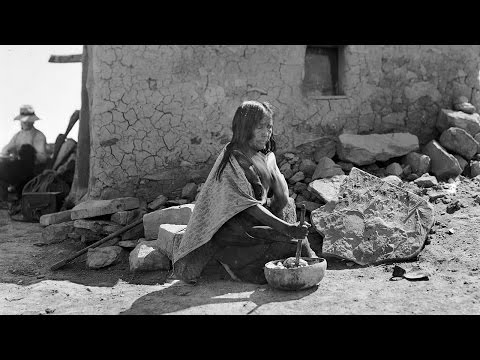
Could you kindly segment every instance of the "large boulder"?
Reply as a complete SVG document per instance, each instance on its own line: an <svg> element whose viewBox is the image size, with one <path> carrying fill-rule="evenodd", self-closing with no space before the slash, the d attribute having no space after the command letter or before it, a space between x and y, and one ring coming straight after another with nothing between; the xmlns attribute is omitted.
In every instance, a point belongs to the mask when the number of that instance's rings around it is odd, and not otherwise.
<svg viewBox="0 0 480 360"><path fill-rule="evenodd" d="M389 159L402 156L419 149L419 144L417 136L407 133L389 133L387 134L375 134L365 135L343 134L339 136L339 141L337 149L337 154L341 160L351 162L357 165L363 165L372 164L378 161L385 161Z"/></svg>
<svg viewBox="0 0 480 360"><path fill-rule="evenodd" d="M183 205L175 206L151 212L143 216L144 236L146 240L152 240L157 239L160 224L166 224L187 225L189 221L195 205L193 204L185 204Z"/></svg>
<svg viewBox="0 0 480 360"><path fill-rule="evenodd" d="M443 132L439 138L439 142L444 148L460 155L469 161L477 153L479 144L472 136L463 129L455 127L450 127Z"/></svg>
<svg viewBox="0 0 480 360"><path fill-rule="evenodd" d="M480 116L478 113L470 114L465 113L461 111L454 111L447 109L441 109L437 118L436 125L437 130L441 133L447 129L451 127L457 127L463 129L473 136L480 132Z"/></svg>
<svg viewBox="0 0 480 360"><path fill-rule="evenodd" d="M457 159L452 155L447 152L437 141L433 140L426 144L422 150L424 154L430 157L431 161L431 172L435 175L438 180L443 180L460 175L462 171Z"/></svg>
<svg viewBox="0 0 480 360"><path fill-rule="evenodd" d="M344 175L344 173L340 166L335 163L334 161L327 157L323 157L319 160L311 179L314 180L321 178L328 178L339 175Z"/></svg>
<svg viewBox="0 0 480 360"><path fill-rule="evenodd" d="M406 165L410 165L412 173L419 174L421 175L429 172L431 164L431 159L427 155L416 152L412 152L408 154L403 158L403 163Z"/></svg>
<svg viewBox="0 0 480 360"><path fill-rule="evenodd" d="M327 203L331 201L337 201L339 192L340 186L347 176L345 175L338 175L330 178L314 180L309 184L307 189L313 194L322 202Z"/></svg>
<svg viewBox="0 0 480 360"><path fill-rule="evenodd" d="M324 237L322 250L323 254L336 256L363 265L377 264L388 261L403 261L414 258L421 252L428 233L434 222L434 208L427 201L413 193L388 183L357 168L352 168L350 174L341 185L338 202L331 202L311 212L311 222L315 229Z"/></svg>
<svg viewBox="0 0 480 360"><path fill-rule="evenodd" d="M474 138L477 142L478 144L479 142L479 145L477 149L477 153L480 153L480 133L477 133L474 137Z"/></svg>

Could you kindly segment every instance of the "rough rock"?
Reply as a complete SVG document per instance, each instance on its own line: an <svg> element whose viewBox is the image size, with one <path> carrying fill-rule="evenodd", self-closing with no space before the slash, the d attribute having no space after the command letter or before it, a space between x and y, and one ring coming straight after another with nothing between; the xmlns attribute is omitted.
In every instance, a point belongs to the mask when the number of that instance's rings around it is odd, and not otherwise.
<svg viewBox="0 0 480 360"><path fill-rule="evenodd" d="M288 179L288 182L291 184L293 184L297 182L301 181L305 179L305 176L303 172L301 171L297 171L292 177Z"/></svg>
<svg viewBox="0 0 480 360"><path fill-rule="evenodd" d="M124 211L120 211L111 215L111 221L117 224L124 226L131 223L135 221L140 217L144 217L142 216L147 212L143 209L137 209Z"/></svg>
<svg viewBox="0 0 480 360"><path fill-rule="evenodd" d="M316 140L315 145L317 148L314 154L314 159L317 163L321 158L325 157L332 158L335 156L337 144L337 140L333 138L323 138L323 139Z"/></svg>
<svg viewBox="0 0 480 360"><path fill-rule="evenodd" d="M193 200L197 192L197 184L193 182L189 182L191 183L187 183L182 189L181 197L189 200Z"/></svg>
<svg viewBox="0 0 480 360"><path fill-rule="evenodd" d="M42 242L49 244L58 243L63 241L69 238L69 233L73 232L74 228L73 221L63 222L64 223L53 224L43 228L42 233Z"/></svg>
<svg viewBox="0 0 480 360"><path fill-rule="evenodd" d="M435 188L430 189L427 194L430 202L433 202L438 199L441 198L448 196L452 197L456 195L456 191L458 186L458 182L455 182L451 183L446 183L442 185L442 189L439 190Z"/></svg>
<svg viewBox="0 0 480 360"><path fill-rule="evenodd" d="M92 220L78 219L80 220L75 220L73 224L76 229L86 229L90 231L99 235L108 235L122 228L122 226L118 224L111 221L99 220Z"/></svg>
<svg viewBox="0 0 480 360"><path fill-rule="evenodd" d="M312 181L308 186L308 190L317 197L321 201L327 203L331 201L337 201L338 195L339 190L342 183L347 177L346 175L338 175L330 178L324 179L320 179ZM299 201L297 198L297 202Z"/></svg>
<svg viewBox="0 0 480 360"><path fill-rule="evenodd" d="M407 165L403 167L402 176L406 176L405 177L411 174L412 173L412 169L410 165Z"/></svg>
<svg viewBox="0 0 480 360"><path fill-rule="evenodd" d="M303 159L300 164L299 166L299 170L305 174L305 176L312 176L317 166L317 164L313 161L309 159Z"/></svg>
<svg viewBox="0 0 480 360"><path fill-rule="evenodd" d="M75 206L71 211L71 220L83 219L105 215L109 215L115 213L119 211L130 210L134 209L139 208L140 202L138 198L130 197L125 197L123 198L119 198L108 200L89 200L81 203Z"/></svg>
<svg viewBox="0 0 480 360"><path fill-rule="evenodd" d="M461 111L468 114L474 114L476 110L475 106L465 101L466 102L457 103L453 105L453 109L457 111Z"/></svg>
<svg viewBox="0 0 480 360"><path fill-rule="evenodd" d="M344 175L344 173L340 166L335 163L334 161L327 157L323 157L318 160L318 163L312 176L312 181L321 178L328 178L339 175Z"/></svg>
<svg viewBox="0 0 480 360"><path fill-rule="evenodd" d="M339 135L339 142L337 148L337 152L339 159L353 163L357 165L364 165L371 164L377 161L385 161L389 159L402 156L419 149L419 144L417 136L407 133L389 133L387 134L375 134L365 135L343 134Z"/></svg>
<svg viewBox="0 0 480 360"><path fill-rule="evenodd" d="M102 247L92 248L88 249L87 254L86 264L88 268L92 269L96 269L105 267L114 264L120 260L123 249L119 246L110 246L106 247Z"/></svg>
<svg viewBox="0 0 480 360"><path fill-rule="evenodd" d="M419 175L415 173L412 173L410 174L406 177L407 182L408 181L412 181L416 180L419 176Z"/></svg>
<svg viewBox="0 0 480 360"><path fill-rule="evenodd" d="M474 178L479 175L480 175L480 161L471 161L470 164L470 175L473 179Z"/></svg>
<svg viewBox="0 0 480 360"><path fill-rule="evenodd" d="M145 271L166 270L170 270L171 264L169 258L158 249L155 241L143 241L138 244L130 253L129 257L129 261L130 271Z"/></svg>
<svg viewBox="0 0 480 360"><path fill-rule="evenodd" d="M431 172L440 180L448 179L450 177L455 177L461 174L462 170L457 160L454 156L450 154L435 140L431 140L430 142L426 144L422 150L424 154L430 157L431 161Z"/></svg>
<svg viewBox="0 0 480 360"><path fill-rule="evenodd" d="M467 114L461 111L454 111L446 109L441 109L437 118L436 125L437 130L441 133L447 129L451 127L456 127L461 128L468 132L471 136L475 136L476 134L480 132L480 115L477 113L471 114Z"/></svg>
<svg viewBox="0 0 480 360"><path fill-rule="evenodd" d="M432 176L428 174L423 174L422 176L418 178L413 181L417 186L424 188L429 188L438 185L438 182L435 176Z"/></svg>
<svg viewBox="0 0 480 360"><path fill-rule="evenodd" d="M187 225L164 224L160 224L158 232L158 237L154 244L156 248L157 248L171 260L173 256L173 248L175 241L180 241L184 234L187 227Z"/></svg>
<svg viewBox="0 0 480 360"><path fill-rule="evenodd" d="M349 172L354 166L354 164L346 162L340 161L336 164L339 165L344 172Z"/></svg>
<svg viewBox="0 0 480 360"><path fill-rule="evenodd" d="M48 226L53 224L57 224L65 222L71 221L71 210L67 210L65 211L64 211L53 213L42 215L39 220L39 223L44 226Z"/></svg>
<svg viewBox="0 0 480 360"><path fill-rule="evenodd" d="M439 142L444 148L460 155L469 161L477 153L479 144L473 137L464 130L460 128L454 127L450 127L442 133L439 139Z"/></svg>
<svg viewBox="0 0 480 360"><path fill-rule="evenodd" d="M187 225L189 221L195 205L193 204L186 204L159 210L150 213L143 216L143 222L145 238L147 240L152 240L157 239L160 224L164 224Z"/></svg>
<svg viewBox="0 0 480 360"><path fill-rule="evenodd" d="M394 175L390 175L382 179L383 180L393 185L397 186L401 186L402 182L402 181L398 176Z"/></svg>
<svg viewBox="0 0 480 360"><path fill-rule="evenodd" d="M354 167L340 188L338 203L331 202L315 210L311 214L312 224L319 233L324 236L323 243L323 254L330 254L363 265L376 264L388 261L401 261L414 258L420 253L434 220L434 207L419 196L384 181Z"/></svg>
<svg viewBox="0 0 480 360"><path fill-rule="evenodd" d="M168 199L165 195L161 194L151 202L148 205L148 209L153 211L159 209L160 207L165 205L168 200Z"/></svg>
<svg viewBox="0 0 480 360"><path fill-rule="evenodd" d="M145 239L137 240L128 240L120 241L118 242L118 246L119 246L126 249L133 249L137 246L140 241L144 240Z"/></svg>
<svg viewBox="0 0 480 360"><path fill-rule="evenodd" d="M400 164L395 162L387 166L385 170L386 174L389 175L401 176L403 172L403 170Z"/></svg>
<svg viewBox="0 0 480 360"><path fill-rule="evenodd" d="M403 163L407 165L410 165L413 173L420 174L428 173L430 169L431 164L431 160L430 157L424 154L421 154L417 152L412 152L408 154L403 158Z"/></svg>
<svg viewBox="0 0 480 360"><path fill-rule="evenodd" d="M465 169L465 167L470 163L461 156L457 154L453 154L453 155L457 160L462 170L462 174Z"/></svg>

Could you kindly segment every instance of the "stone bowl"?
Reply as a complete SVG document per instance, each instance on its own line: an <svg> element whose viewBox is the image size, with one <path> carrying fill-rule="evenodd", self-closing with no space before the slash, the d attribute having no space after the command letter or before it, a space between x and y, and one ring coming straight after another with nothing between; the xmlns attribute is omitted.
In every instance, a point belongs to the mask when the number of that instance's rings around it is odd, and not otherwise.
<svg viewBox="0 0 480 360"><path fill-rule="evenodd" d="M308 266L293 268L276 268L275 265L279 261L283 263L284 259L274 260L265 264L264 268L264 272L267 282L271 287L283 290L302 290L307 289L316 285L323 279L327 265L327 261L323 258L300 257L308 263Z"/></svg>

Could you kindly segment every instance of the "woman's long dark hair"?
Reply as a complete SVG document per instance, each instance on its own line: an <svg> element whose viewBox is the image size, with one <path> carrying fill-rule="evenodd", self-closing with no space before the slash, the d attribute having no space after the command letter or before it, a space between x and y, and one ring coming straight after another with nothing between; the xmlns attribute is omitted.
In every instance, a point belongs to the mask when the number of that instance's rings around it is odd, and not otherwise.
<svg viewBox="0 0 480 360"><path fill-rule="evenodd" d="M237 109L232 122L232 130L233 134L230 142L227 146L224 154L216 173L216 179L219 180L222 173L234 149L238 149L245 145L252 139L255 126L257 126L265 116L269 117L273 117L274 112L271 104L267 102L249 101L244 101ZM272 132L271 138L267 142L264 149L260 150L265 154L276 151L276 143Z"/></svg>

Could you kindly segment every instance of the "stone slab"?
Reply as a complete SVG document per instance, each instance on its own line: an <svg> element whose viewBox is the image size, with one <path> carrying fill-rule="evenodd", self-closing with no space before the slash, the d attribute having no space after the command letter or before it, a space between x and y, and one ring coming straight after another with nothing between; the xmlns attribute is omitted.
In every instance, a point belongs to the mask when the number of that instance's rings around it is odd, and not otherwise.
<svg viewBox="0 0 480 360"><path fill-rule="evenodd" d="M72 209L71 216L72 220L82 219L95 217L104 215L108 215L113 214L120 211L131 210L139 208L140 202L138 198L132 197L125 197L123 198L119 198L108 200L88 200L77 205Z"/></svg>
<svg viewBox="0 0 480 360"><path fill-rule="evenodd" d="M66 222L71 221L71 210L68 210L64 211L42 215L39 220L39 223L44 226L48 226L54 224L62 223Z"/></svg>
<svg viewBox="0 0 480 360"><path fill-rule="evenodd" d="M419 150L419 142L417 136L407 133L389 133L385 134L371 134L367 135L341 134L339 137L339 142L337 148L337 153L340 160L347 161L359 165L366 165L375 163L377 161L385 161L391 158L400 157L414 151Z"/></svg>
<svg viewBox="0 0 480 360"><path fill-rule="evenodd" d="M185 204L183 205L175 206L164 209L154 211L143 216L144 236L146 240L155 240L158 236L158 232L160 224L166 224L187 225L194 208L195 204Z"/></svg>
<svg viewBox="0 0 480 360"><path fill-rule="evenodd" d="M74 227L77 229L84 229L89 230L96 234L101 235L109 235L114 232L119 230L123 227L118 224L111 221L98 220L79 219L74 221Z"/></svg>
<svg viewBox="0 0 480 360"><path fill-rule="evenodd" d="M180 241L184 234L187 227L187 225L164 224L160 224L158 232L158 237L155 243L158 249L163 253L171 260L173 256L173 245L175 241Z"/></svg>
<svg viewBox="0 0 480 360"><path fill-rule="evenodd" d="M323 236L323 253L346 259L361 265L367 265L406 260L414 258L420 253L428 233L434 222L434 207L424 199L413 193L384 181L357 168L352 168L350 174L340 187L338 203L330 202L311 213L312 226Z"/></svg>

